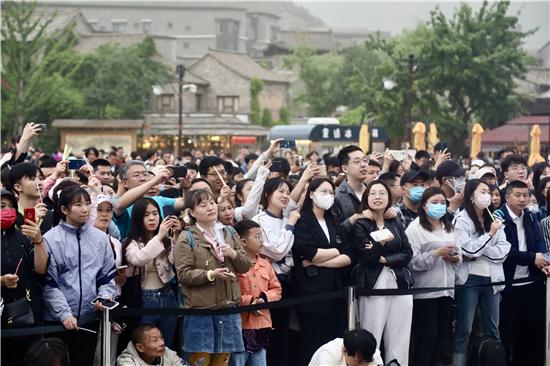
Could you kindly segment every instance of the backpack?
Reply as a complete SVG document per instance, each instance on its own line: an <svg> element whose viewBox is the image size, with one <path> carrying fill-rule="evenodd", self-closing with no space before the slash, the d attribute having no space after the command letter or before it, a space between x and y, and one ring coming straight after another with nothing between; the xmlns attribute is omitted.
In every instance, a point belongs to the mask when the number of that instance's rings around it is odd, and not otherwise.
<svg viewBox="0 0 550 366"><path fill-rule="evenodd" d="M506 366L506 352L500 340L488 337L480 337L472 341L470 359L469 365L474 366Z"/></svg>
<svg viewBox="0 0 550 366"><path fill-rule="evenodd" d="M194 249L195 245L195 240L192 234L189 230L186 230L187 235L188 239L188 242L192 250ZM225 225L224 228L227 232L228 234L232 236L236 233L233 227Z"/></svg>

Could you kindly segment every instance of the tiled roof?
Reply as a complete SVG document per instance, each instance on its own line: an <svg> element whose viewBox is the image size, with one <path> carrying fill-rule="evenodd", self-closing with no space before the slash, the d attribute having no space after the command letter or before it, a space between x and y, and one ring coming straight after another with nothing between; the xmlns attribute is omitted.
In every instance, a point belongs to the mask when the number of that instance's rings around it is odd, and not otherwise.
<svg viewBox="0 0 550 366"><path fill-rule="evenodd" d="M140 119L138 120L103 120L81 119L57 119L53 121L52 126L58 128L67 128L90 129L141 129L143 125L144 121Z"/></svg>
<svg viewBox="0 0 550 366"><path fill-rule="evenodd" d="M505 125L489 130L482 134L482 144L503 144L512 145L515 143L527 143L530 139L530 134L531 129L534 124L539 124L541 131L541 143L548 143L548 134L549 116L522 116L509 121Z"/></svg>
<svg viewBox="0 0 550 366"><path fill-rule="evenodd" d="M182 134L187 136L200 135L219 135L242 136L268 136L269 129L240 120L236 115L205 114L192 114L190 115L184 115L182 119ZM144 134L149 135L177 135L179 125L178 121L179 117L175 114L168 115L150 114L145 116L145 121Z"/></svg>

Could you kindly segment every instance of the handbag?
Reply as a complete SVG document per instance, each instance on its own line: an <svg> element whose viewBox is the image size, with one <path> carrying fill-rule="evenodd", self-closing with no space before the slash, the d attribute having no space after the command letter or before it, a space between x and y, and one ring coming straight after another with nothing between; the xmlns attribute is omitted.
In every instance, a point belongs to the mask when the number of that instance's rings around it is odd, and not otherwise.
<svg viewBox="0 0 550 366"><path fill-rule="evenodd" d="M31 307L30 302L27 297L23 297L13 302L5 305L4 304L3 316L2 314L3 322L6 327L13 328L21 327L30 326L34 325L35 321L34 314Z"/></svg>
<svg viewBox="0 0 550 366"><path fill-rule="evenodd" d="M398 267L396 268L392 268L393 271L395 275L398 288L399 289L406 289L404 290L411 289L414 285L414 277L413 277L411 272L410 271L407 267Z"/></svg>
<svg viewBox="0 0 550 366"><path fill-rule="evenodd" d="M121 304L126 306L130 308L140 308L142 305L142 298L141 275L141 271L136 268L135 267L133 276L127 278L125 283L121 289L121 294L119 298Z"/></svg>

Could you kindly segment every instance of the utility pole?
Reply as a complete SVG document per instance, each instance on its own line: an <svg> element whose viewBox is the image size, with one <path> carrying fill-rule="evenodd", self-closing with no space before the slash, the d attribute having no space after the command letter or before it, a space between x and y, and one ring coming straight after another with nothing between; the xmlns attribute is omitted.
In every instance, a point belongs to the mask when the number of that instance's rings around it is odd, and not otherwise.
<svg viewBox="0 0 550 366"><path fill-rule="evenodd" d="M182 123L183 125L182 116L183 112L182 110L183 98L182 94L183 90L183 81L186 70L184 64L179 64L176 68L179 78L179 85L178 102L179 108L178 131L178 137L177 150L176 148L176 144L174 144L174 151L178 160L181 158L182 148Z"/></svg>
<svg viewBox="0 0 550 366"><path fill-rule="evenodd" d="M409 147L412 142L412 118L413 96L413 84L414 62L414 55L410 54L408 57L408 72L407 95L407 115L406 119L407 139L407 143Z"/></svg>

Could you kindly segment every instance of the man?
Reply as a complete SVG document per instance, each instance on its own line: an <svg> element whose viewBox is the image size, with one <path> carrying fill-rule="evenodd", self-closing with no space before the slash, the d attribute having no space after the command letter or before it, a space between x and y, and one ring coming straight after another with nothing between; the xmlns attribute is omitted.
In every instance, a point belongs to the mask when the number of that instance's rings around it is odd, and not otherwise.
<svg viewBox="0 0 550 366"><path fill-rule="evenodd" d="M253 153L245 156L243 165L242 163L240 167L246 173L251 169L254 163L259 157L257 154L253 154Z"/></svg>
<svg viewBox="0 0 550 366"><path fill-rule="evenodd" d="M479 179L490 185L496 185L497 183L497 178L494 167L490 166L484 166L480 168L480 169L476 171L474 176L472 178Z"/></svg>
<svg viewBox="0 0 550 366"><path fill-rule="evenodd" d="M197 177L199 169L199 166L191 162L189 162L184 164L184 165L187 169L187 173L186 177L184 177L180 178L180 190L182 193L182 197L186 197L186 193L189 189L191 186L192 181Z"/></svg>
<svg viewBox="0 0 550 366"><path fill-rule="evenodd" d="M424 171L411 170L402 176L400 182L403 198L399 207L403 221L403 226L405 230L410 223L418 217L419 203L422 196L427 187L427 182L430 177L428 173Z"/></svg>
<svg viewBox="0 0 550 366"><path fill-rule="evenodd" d="M384 182L390 187L392 198L392 205L394 206L398 204L402 199L403 191L400 182L400 177L397 173L387 172L380 175L379 180Z"/></svg>
<svg viewBox="0 0 550 366"><path fill-rule="evenodd" d="M444 160L437 168L436 173L436 177L442 190L443 190L449 203L448 211L454 216L458 211L463 203L464 197L463 191L466 183L465 174L466 170L463 168L456 162L452 160Z"/></svg>
<svg viewBox="0 0 550 366"><path fill-rule="evenodd" d="M50 176L56 168L57 164L56 160L50 157L44 157L44 158L40 160L39 166L42 173L44 179Z"/></svg>
<svg viewBox="0 0 550 366"><path fill-rule="evenodd" d="M122 366L148 366L152 365L165 366L179 366L183 365L182 359L178 357L177 353L165 346L164 339L160 331L155 325L149 324L144 324L136 327L132 333L131 339L126 348L117 359L117 365Z"/></svg>
<svg viewBox="0 0 550 366"><path fill-rule="evenodd" d="M118 207L114 209L113 220L119 229L122 239L126 237L130 227L132 209L132 205L140 198L144 196L155 187L169 179L171 175L171 171L167 168L163 166L156 167L151 170L155 177L149 177L150 172L146 171L145 164L141 161L133 160L124 164L121 168L119 174L120 183L118 188L119 202ZM183 197L175 199L156 195L149 197L155 200L161 209L161 217L164 218L164 207L172 207L176 211L184 208L185 203Z"/></svg>
<svg viewBox="0 0 550 366"><path fill-rule="evenodd" d="M369 184L371 182L375 180L379 177L381 169L381 165L376 161L372 159L369 159L367 168L367 172L365 180L365 184Z"/></svg>
<svg viewBox="0 0 550 366"><path fill-rule="evenodd" d="M113 182L113 177L111 164L105 159L97 159L90 164L94 170L94 174L99 180L102 184L107 184L111 185Z"/></svg>
<svg viewBox="0 0 550 366"><path fill-rule="evenodd" d="M504 182L499 188L501 191L502 195L506 195L504 190L508 182L519 180L519 181L526 182L528 177L528 171L527 160L523 156L519 155L509 155L501 161L501 171L504 177Z"/></svg>
<svg viewBox="0 0 550 366"><path fill-rule="evenodd" d="M416 169L420 169L424 164L430 160L430 154L428 151L424 150L420 150L416 152L414 159L415 159L414 164L416 165L415 167Z"/></svg>
<svg viewBox="0 0 550 366"><path fill-rule="evenodd" d="M290 165L286 159L282 157L278 157L273 159L272 160L272 165L270 169L270 173L268 179L277 178L288 179L291 170L291 166Z"/></svg>
<svg viewBox="0 0 550 366"><path fill-rule="evenodd" d="M40 225L41 232L44 233L51 229L53 222L53 215L52 211L47 210L46 205L41 202L41 195L42 183L38 178L38 169L34 164L28 163L19 163L12 167L8 174L8 189L17 196L18 204L18 210L16 224L19 227L24 224L24 209L35 208L35 216L37 221Z"/></svg>
<svg viewBox="0 0 550 366"><path fill-rule="evenodd" d="M309 366L376 366L383 365L383 361L378 350L375 337L368 331L364 329L358 329L345 332L343 338L338 338L320 347L315 353L310 361Z"/></svg>
<svg viewBox="0 0 550 366"><path fill-rule="evenodd" d="M205 156L201 161L199 166L199 170L201 177L207 180L211 187L214 195L219 196L222 189L227 183L227 173L225 169L223 160L216 156Z"/></svg>
<svg viewBox="0 0 550 366"><path fill-rule="evenodd" d="M506 204L501 208L507 240L511 245L510 251L503 265L505 278L508 283L502 294L502 300L500 310L500 324L502 339L507 352L508 365L543 365L544 359L544 350L545 288L543 282L509 283L513 280L524 279L531 276L539 275L541 270L550 264L550 262L544 259L543 254L546 250L544 241L535 215L526 210L529 200L530 193L527 184L521 181L510 181L506 188Z"/></svg>

